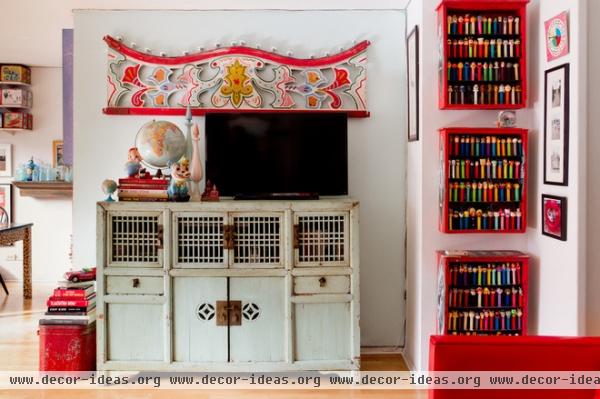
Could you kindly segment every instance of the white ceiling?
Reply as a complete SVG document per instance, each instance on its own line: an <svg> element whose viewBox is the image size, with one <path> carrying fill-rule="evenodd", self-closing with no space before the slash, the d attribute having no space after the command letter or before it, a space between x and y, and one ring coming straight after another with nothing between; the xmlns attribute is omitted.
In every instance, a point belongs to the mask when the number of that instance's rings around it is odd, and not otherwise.
<svg viewBox="0 0 600 399"><path fill-rule="evenodd" d="M404 9L410 0L287 0L230 0L226 3L220 1L192 0L65 0L57 1L35 0L22 0L18 1L3 1L1 12L3 16L0 26L0 63L21 63L33 66L61 67L62 28L73 28L73 9L97 9L116 10L131 9L150 10L173 9L182 10L239 9L279 9L290 10L313 9Z"/></svg>

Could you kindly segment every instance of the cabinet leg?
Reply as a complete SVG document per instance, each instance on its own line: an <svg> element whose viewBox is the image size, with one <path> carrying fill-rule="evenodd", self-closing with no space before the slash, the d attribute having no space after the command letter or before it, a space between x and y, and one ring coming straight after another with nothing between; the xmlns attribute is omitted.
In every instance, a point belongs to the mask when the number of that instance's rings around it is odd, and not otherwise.
<svg viewBox="0 0 600 399"><path fill-rule="evenodd" d="M32 272L31 267L31 228L29 227L25 229L23 244L23 291L25 299L32 299L32 285L31 276Z"/></svg>

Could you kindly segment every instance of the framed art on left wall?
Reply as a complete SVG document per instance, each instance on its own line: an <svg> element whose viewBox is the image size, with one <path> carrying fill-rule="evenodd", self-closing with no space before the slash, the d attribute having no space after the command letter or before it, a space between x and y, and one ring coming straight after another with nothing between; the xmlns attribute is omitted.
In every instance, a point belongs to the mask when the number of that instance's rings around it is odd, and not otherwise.
<svg viewBox="0 0 600 399"><path fill-rule="evenodd" d="M0 184L0 207L4 208L8 216L8 221L10 224L13 220L12 211L12 184Z"/></svg>
<svg viewBox="0 0 600 399"><path fill-rule="evenodd" d="M408 36L406 41L407 55L407 87L408 91L407 106L408 134L408 141L418 141L419 137L419 56L418 49L419 41L418 26L415 26Z"/></svg>
<svg viewBox="0 0 600 399"><path fill-rule="evenodd" d="M0 177L12 177L12 151L11 144L0 144Z"/></svg>

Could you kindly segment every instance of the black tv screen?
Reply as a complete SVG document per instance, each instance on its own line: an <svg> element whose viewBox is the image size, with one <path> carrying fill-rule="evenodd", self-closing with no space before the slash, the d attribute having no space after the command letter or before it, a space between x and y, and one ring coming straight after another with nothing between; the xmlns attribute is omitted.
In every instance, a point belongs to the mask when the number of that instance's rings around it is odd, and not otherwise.
<svg viewBox="0 0 600 399"><path fill-rule="evenodd" d="M215 184L222 196L255 195L275 193L314 193L324 196L348 195L347 115L339 113L272 113L268 114L256 113L216 113L206 115L206 178Z"/></svg>

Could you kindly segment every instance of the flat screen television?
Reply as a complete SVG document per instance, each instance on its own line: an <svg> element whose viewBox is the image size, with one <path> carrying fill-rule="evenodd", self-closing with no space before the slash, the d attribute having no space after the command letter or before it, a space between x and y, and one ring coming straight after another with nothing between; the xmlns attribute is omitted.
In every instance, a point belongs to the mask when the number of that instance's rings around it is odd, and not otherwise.
<svg viewBox="0 0 600 399"><path fill-rule="evenodd" d="M215 184L222 196L265 196L269 194L300 193L313 193L323 196L348 195L347 115L341 113L215 113L206 115L206 178Z"/></svg>

